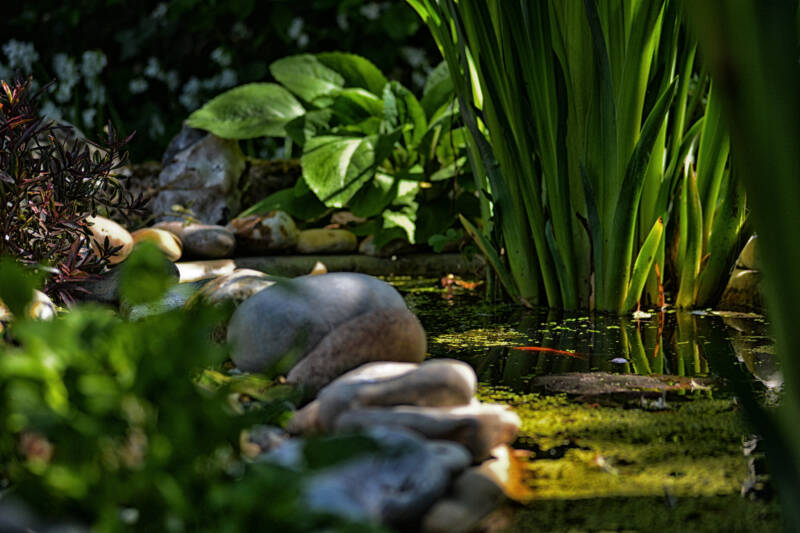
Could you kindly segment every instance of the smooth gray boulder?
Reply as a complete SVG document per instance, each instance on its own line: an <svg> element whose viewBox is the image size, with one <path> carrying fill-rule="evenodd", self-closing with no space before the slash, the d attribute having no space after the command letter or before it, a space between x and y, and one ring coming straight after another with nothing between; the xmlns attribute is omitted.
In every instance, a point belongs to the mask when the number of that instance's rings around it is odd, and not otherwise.
<svg viewBox="0 0 800 533"><path fill-rule="evenodd" d="M420 362L425 355L424 331L408 309L402 297L391 285L370 276L354 273L331 273L279 281L243 302L235 311L228 325L227 339L231 347L231 357L236 366L245 371L261 372L272 368L280 361L292 364L300 362L290 373L290 381L317 390L343 373L365 362L378 359Z"/></svg>
<svg viewBox="0 0 800 533"><path fill-rule="evenodd" d="M487 458L494 447L512 442L516 436L521 424L518 415L505 406L492 404L483 404L476 401L468 406L448 407L429 407L407 406L377 408L373 407L352 409L343 413L337 418L334 428L334 432L352 432L385 425L402 427L416 432L430 439L448 440L464 445L471 453L474 459L479 461Z"/></svg>
<svg viewBox="0 0 800 533"><path fill-rule="evenodd" d="M235 140L227 140L208 134L200 140L195 140L192 134L187 134L186 139L171 144L165 159L159 178L160 191L155 197L152 204L152 210L158 220L181 220L180 216L173 214L173 206L178 205L192 212L195 218L206 224L225 224L231 215L239 211L240 199L237 184L245 168L245 158ZM180 151L174 151L184 146Z"/></svg>
<svg viewBox="0 0 800 533"><path fill-rule="evenodd" d="M428 360L421 364L381 362L368 363L341 376L321 390L316 400L296 413L286 428L293 433L300 433L320 431L330 432L341 414L348 410L361 407L371 407L407 405L445 407L469 404L477 389L477 380L474 370L466 363L451 359Z"/></svg>
<svg viewBox="0 0 800 533"><path fill-rule="evenodd" d="M447 442L428 442L413 433L400 428L374 427L366 433L379 444L381 449L326 469L311 477L305 486L303 496L309 508L318 512L327 512L358 521L367 521L399 527L415 524L430 506L445 493L453 477L470 465L470 455L462 446ZM259 460L278 463L290 468L301 468L303 463L303 439L292 439L272 452L262 455Z"/></svg>

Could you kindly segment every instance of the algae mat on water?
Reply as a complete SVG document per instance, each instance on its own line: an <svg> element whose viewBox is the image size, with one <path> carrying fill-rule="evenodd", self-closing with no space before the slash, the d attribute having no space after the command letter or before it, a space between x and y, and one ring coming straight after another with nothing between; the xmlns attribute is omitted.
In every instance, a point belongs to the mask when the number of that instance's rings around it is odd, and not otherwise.
<svg viewBox="0 0 800 533"><path fill-rule="evenodd" d="M710 393L694 393L693 399L668 402L653 410L625 404L615 407L574 402L563 396L519 395L507 389L483 385L480 391L482 400L503 402L511 406L522 418L521 436L515 447L532 449L531 457L526 466L526 481L532 492L532 502L510 514L509 531L777 531L781 529L777 508L772 504L747 500L738 494L748 474L747 462L742 452L742 438L747 434L733 400L712 398Z"/></svg>

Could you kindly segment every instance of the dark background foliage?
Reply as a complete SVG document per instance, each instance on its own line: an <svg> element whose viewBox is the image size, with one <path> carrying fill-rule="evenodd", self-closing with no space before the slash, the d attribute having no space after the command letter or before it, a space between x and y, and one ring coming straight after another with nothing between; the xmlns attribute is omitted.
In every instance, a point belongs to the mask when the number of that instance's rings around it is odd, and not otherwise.
<svg viewBox="0 0 800 533"><path fill-rule="evenodd" d="M101 50L109 61L97 80L105 87L105 103L97 104L93 122L81 121L81 112L93 103L85 99L86 86L77 81L68 100L56 103L64 118L84 129L91 138L109 116L122 134L139 131L129 147L133 160L158 159L170 137L179 130L182 119L213 96L233 86L269 78L268 65L278 58L297 53L340 50L359 54L371 60L391 79L398 79L408 87L420 88L431 61L438 62L438 51L414 12L404 2L352 0L276 1L236 0L212 2L193 0L126 2L119 0L44 0L12 3L4 7L1 45L11 40L33 44L39 59L33 64L33 75L42 82L56 77L53 59L59 53L74 58L79 66L83 52ZM0 53L0 62L8 67L11 60Z"/></svg>

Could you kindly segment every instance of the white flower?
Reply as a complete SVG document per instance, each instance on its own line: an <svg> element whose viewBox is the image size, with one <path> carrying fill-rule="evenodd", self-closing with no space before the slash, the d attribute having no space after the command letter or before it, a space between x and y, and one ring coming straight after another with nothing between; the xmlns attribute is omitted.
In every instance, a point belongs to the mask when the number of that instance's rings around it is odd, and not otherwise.
<svg viewBox="0 0 800 533"><path fill-rule="evenodd" d="M199 106L198 97L198 93L201 88L200 81L195 77L191 77L187 83L183 87L182 92L179 98L180 103L188 110L194 110Z"/></svg>
<svg viewBox="0 0 800 533"><path fill-rule="evenodd" d="M96 78L85 79L85 83L87 90L87 100L89 104L93 106L105 104L106 100L106 93L105 89Z"/></svg>
<svg viewBox="0 0 800 533"><path fill-rule="evenodd" d="M158 19L163 18L166 14L168 9L167 4L162 2L157 5L155 9L151 13L151 18Z"/></svg>
<svg viewBox="0 0 800 533"><path fill-rule="evenodd" d="M89 127L94 125L94 120L96 113L96 109L86 109L82 111L82 119L85 126Z"/></svg>
<svg viewBox="0 0 800 533"><path fill-rule="evenodd" d="M95 50L91 51L87 51L83 52L80 70L83 75L87 78L93 78L102 72L107 64L107 58L103 52L99 50Z"/></svg>
<svg viewBox="0 0 800 533"><path fill-rule="evenodd" d="M10 81L13 76L13 74L12 70L1 63L0 64L0 80L3 80Z"/></svg>
<svg viewBox="0 0 800 533"><path fill-rule="evenodd" d="M309 41L309 37L306 33L302 33L297 39L297 45L301 48L305 48L307 45Z"/></svg>
<svg viewBox="0 0 800 533"><path fill-rule="evenodd" d="M296 40L301 34L303 28L304 22L302 18L297 17L292 20L288 29L287 30L287 34L291 39Z"/></svg>
<svg viewBox="0 0 800 533"><path fill-rule="evenodd" d="M40 115L49 119L60 121L63 117L61 110L55 106L54 102L47 100L42 106L40 110Z"/></svg>
<svg viewBox="0 0 800 533"><path fill-rule="evenodd" d="M409 65L415 68L426 65L427 63L427 59L423 50L419 48L411 47L405 46L407 47L401 47L400 52L401 54Z"/></svg>
<svg viewBox="0 0 800 533"><path fill-rule="evenodd" d="M148 134L150 138L155 139L163 135L165 131L165 126L162 120L158 114L152 114L148 130Z"/></svg>
<svg viewBox="0 0 800 533"><path fill-rule="evenodd" d="M336 18L337 26L342 30L346 30L349 28L349 24L348 19L346 13L339 13Z"/></svg>
<svg viewBox="0 0 800 533"><path fill-rule="evenodd" d="M3 51L7 57L10 69L19 69L26 73L31 73L33 64L39 59L39 54L37 53L33 44L19 41L12 39L2 46Z"/></svg>
<svg viewBox="0 0 800 533"><path fill-rule="evenodd" d="M149 87L148 82L143 78L140 77L130 80L129 85L129 91L133 94L139 94L145 92Z"/></svg>
<svg viewBox="0 0 800 533"><path fill-rule="evenodd" d="M249 28L240 21L237 21L231 28L231 35L236 38L241 39L248 39L253 35Z"/></svg>
<svg viewBox="0 0 800 533"><path fill-rule="evenodd" d="M211 52L210 59L217 64L222 67L228 67L231 63L232 60L231 55L228 51L221 47L217 47Z"/></svg>
<svg viewBox="0 0 800 533"><path fill-rule="evenodd" d="M161 72L161 68L158 59L155 57L149 57L144 72L145 75L151 78L159 78Z"/></svg>
<svg viewBox="0 0 800 533"><path fill-rule="evenodd" d="M366 18L370 20L374 20L378 18L380 14L380 6L376 3L373 2L368 4L363 5L360 9L360 13Z"/></svg>
<svg viewBox="0 0 800 533"><path fill-rule="evenodd" d="M166 72L163 78L163 80L167 85L170 91L175 91L178 87L180 83L178 72L174 70L169 70L171 71Z"/></svg>

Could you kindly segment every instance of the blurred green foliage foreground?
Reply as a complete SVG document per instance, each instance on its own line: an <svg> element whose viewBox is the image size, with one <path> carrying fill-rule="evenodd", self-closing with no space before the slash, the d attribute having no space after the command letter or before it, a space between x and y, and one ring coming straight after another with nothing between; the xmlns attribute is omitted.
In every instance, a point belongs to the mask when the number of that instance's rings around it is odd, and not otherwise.
<svg viewBox="0 0 800 533"><path fill-rule="evenodd" d="M346 525L336 518L314 514L301 507L299 496L308 471L293 471L269 464L245 462L238 452L242 430L256 423L277 422L289 409L285 400L266 402L245 411L233 400L229 386L199 386L197 378L202 369L220 365L226 357L226 347L210 342L211 329L219 318L218 310L200 307L164 313L136 321L125 321L109 309L88 305L74 308L51 321L16 320L6 330L0 349L0 484L6 488L2 499L15 498L33 506L36 517L91 525L96 531L252 531L258 529L292 532L321 530L338 531L366 531L371 527ZM162 276L162 259L155 248L139 248L123 268L125 298L133 304L156 300L169 285ZM14 311L23 309L36 280L14 262L5 259L0 266L0 296ZM354 450L340 437L335 446L322 440L306 445L308 469L335 461L324 453L333 450L346 455Z"/></svg>

